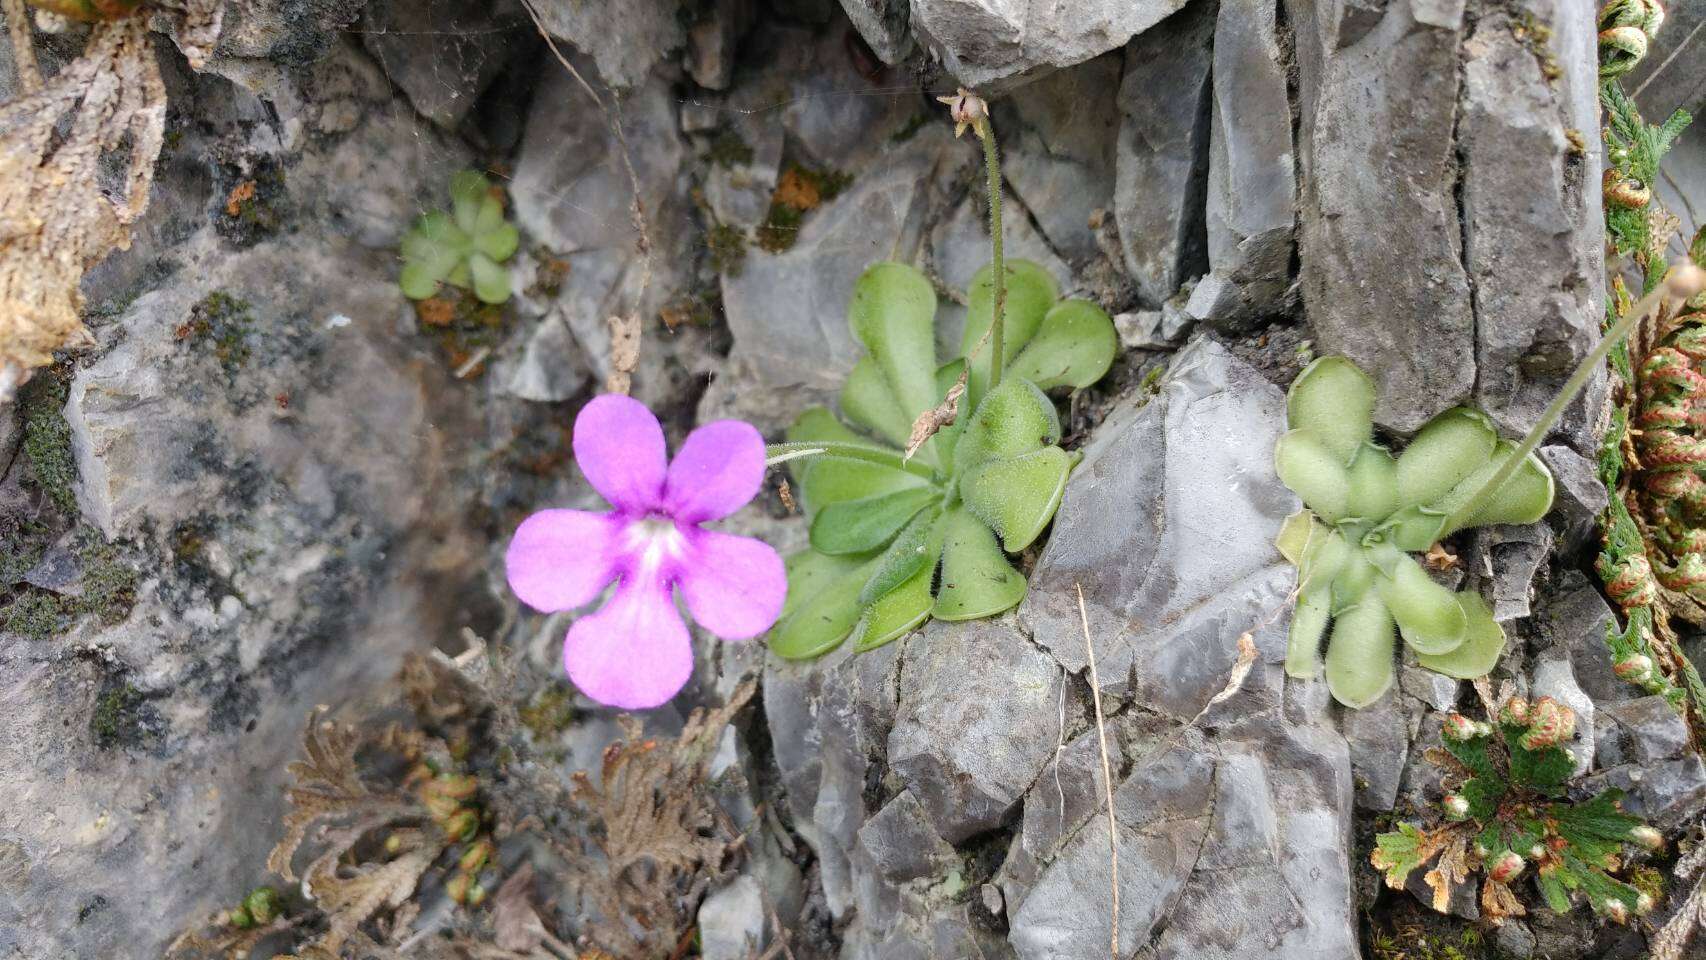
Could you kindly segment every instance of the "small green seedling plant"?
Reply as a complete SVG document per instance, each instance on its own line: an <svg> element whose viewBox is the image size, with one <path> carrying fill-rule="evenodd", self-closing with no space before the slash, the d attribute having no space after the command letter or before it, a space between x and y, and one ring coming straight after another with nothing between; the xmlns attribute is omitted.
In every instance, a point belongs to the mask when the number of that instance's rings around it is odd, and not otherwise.
<svg viewBox="0 0 1706 960"><path fill-rule="evenodd" d="M1487 416L1469 408L1452 408L1429 421L1397 457L1372 439L1373 383L1353 363L1341 357L1323 357L1310 364L1293 384L1288 397L1289 431L1280 438L1274 454L1278 476L1303 499L1306 508L1286 520L1276 545L1299 570L1299 586L1286 657L1287 673L1305 679L1318 675L1320 638L1332 627L1325 659L1326 679L1333 697L1349 707L1363 707L1379 699L1393 683L1395 638L1401 635L1424 667L1463 680L1484 675L1497 663L1506 636L1479 593L1454 591L1436 582L1410 553L1425 551L1455 531L1488 524L1536 522L1549 511L1553 497L1553 477L1534 454L1500 438Z"/></svg>
<svg viewBox="0 0 1706 960"><path fill-rule="evenodd" d="M450 186L452 210L425 213L403 239L401 250L404 262L398 281L403 293L413 300L425 300L438 294L443 284L470 291L483 303L502 304L511 296L511 277L505 262L516 252L519 242L518 230L505 219L502 203L483 174L466 170L454 174Z"/></svg>
<svg viewBox="0 0 1706 960"><path fill-rule="evenodd" d="M1053 277L1035 263L1007 262L1003 363L992 368L987 342L996 300L993 265L979 272L972 283L960 357L942 365L935 356L935 293L927 277L910 266L890 262L873 265L857 282L849 312L850 326L867 353L853 368L838 400L845 424L824 407L806 410L788 431L788 443L774 448L781 458L804 455L790 465L808 516L811 548L788 559L789 598L769 643L780 656L806 659L834 649L851 635L859 651L874 649L907 633L928 618L963 620L992 616L1015 606L1026 592L1026 581L1005 556L1028 548L1053 518L1077 455L1062 450L1059 415L1045 391L1059 387L1083 388L1103 377L1117 350L1117 337L1108 315L1088 300L1061 300ZM973 412L967 419L951 413L960 404ZM920 421L935 432L921 439Z"/></svg>
<svg viewBox="0 0 1706 960"><path fill-rule="evenodd" d="M1625 844L1653 853L1664 846L1660 832L1620 810L1620 793L1613 789L1577 803L1565 798L1565 786L1575 762L1563 744L1574 734L1575 716L1569 708L1545 696L1532 701L1508 695L1494 711L1497 725L1455 713L1447 715L1442 732L1443 748L1430 751L1427 759L1448 772L1438 820L1430 824L1399 823L1397 831L1379 834L1370 860L1393 889L1404 889L1411 872L1434 860L1435 866L1423 877L1433 892L1432 908L1444 912L1449 908L1453 888L1478 872L1484 878L1479 897L1482 913L1495 923L1527 913L1511 884L1530 873L1549 909L1568 913L1577 894L1598 914L1620 923L1654 908L1653 896L1612 875L1622 870Z"/></svg>

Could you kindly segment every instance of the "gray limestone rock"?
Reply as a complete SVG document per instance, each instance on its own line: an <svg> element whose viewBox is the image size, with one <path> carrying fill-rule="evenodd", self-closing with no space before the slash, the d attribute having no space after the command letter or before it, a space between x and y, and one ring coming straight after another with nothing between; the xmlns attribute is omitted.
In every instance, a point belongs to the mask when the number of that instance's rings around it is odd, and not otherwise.
<svg viewBox="0 0 1706 960"><path fill-rule="evenodd" d="M1631 699L1638 696L1637 688L1616 677L1605 637L1607 629L1616 625L1612 611L1598 587L1579 571L1567 571L1553 588L1541 597L1534 621L1549 645L1570 662L1576 682L1598 704Z"/></svg>
<svg viewBox="0 0 1706 960"><path fill-rule="evenodd" d="M722 277L723 305L734 344L723 373L713 382L702 407L702 416L740 416L768 430L780 430L805 406L831 401L860 352L846 324L846 312L854 282L871 263L889 256L907 261L922 245L924 212L935 188L933 179L956 146L950 130L930 126L857 177L848 190L809 214L791 248L777 254L752 249L739 276Z"/></svg>
<svg viewBox="0 0 1706 960"><path fill-rule="evenodd" d="M432 401L453 387L422 341L399 336L395 319L405 309L387 257L321 233L230 251L205 229L178 249L186 264L175 280L138 298L74 377L65 413L79 470L77 501L94 543L110 537L117 562L134 573L134 601L107 618L84 618L49 642L0 644L6 684L0 796L9 810L52 811L50 816L0 817L0 831L31 878L27 887L0 899L0 933L24 957L158 955L180 929L259 881L274 831L225 826L276 823L282 814L284 767L298 755L304 719L316 703L353 710L393 677L401 656L442 631L453 600L430 588L422 557L434 552L454 567L477 569L485 557L457 526L442 447L446 433L469 428L462 414Z"/></svg>
<svg viewBox="0 0 1706 960"><path fill-rule="evenodd" d="M1185 280L1206 270L1207 254L1203 220L1210 134L1212 42L1215 22L1213 4L1196 2L1128 42L1118 102L1122 117L1117 140L1114 207L1126 268L1150 306L1166 302Z"/></svg>
<svg viewBox="0 0 1706 960"><path fill-rule="evenodd" d="M1294 21L1321 30L1330 56L1317 60L1316 39L1305 29L1299 44L1305 161L1300 220L1301 293L1319 353L1344 354L1372 377L1380 393L1376 421L1401 433L1414 430L1439 411L1468 398L1475 382L1475 326L1455 195L1457 176L1454 136L1460 87L1458 57L1464 31L1463 0L1394 0L1377 13L1359 7L1301 0L1288 6Z"/></svg>
<svg viewBox="0 0 1706 960"><path fill-rule="evenodd" d="M842 0L842 7L864 41L884 63L895 64L906 58L913 50L913 40L909 30L910 8L908 0Z"/></svg>
<svg viewBox="0 0 1706 960"><path fill-rule="evenodd" d="M1216 343L1199 337L1177 355L1155 398L1127 400L1111 413L1085 449L1085 459L1072 474L1049 542L1033 574L1021 617L1037 641L1074 674L1087 668L1074 587L1084 589L1092 635L1099 639L1099 674L1105 691L1134 698L1148 708L1188 720L1225 686L1237 653L1237 638L1281 605L1295 574L1271 544L1282 519L1297 508L1296 498L1272 475L1271 450L1284 422L1282 393ZM1283 648L1284 621L1261 632Z"/></svg>
<svg viewBox="0 0 1706 960"><path fill-rule="evenodd" d="M1210 274L1195 289L1186 310L1196 319L1223 330L1244 329L1259 319L1285 310L1294 245L1295 205L1295 156L1286 69L1276 34L1276 0L1221 0L1214 34L1212 79L1213 105L1206 206L1207 249Z"/></svg>
<svg viewBox="0 0 1706 960"><path fill-rule="evenodd" d="M628 88L640 86L657 63L667 54L684 45L686 35L677 0L641 0L631 3L587 3L580 0L537 0L535 8L544 28L551 34L572 44L596 63L598 75L613 86Z"/></svg>
<svg viewBox="0 0 1706 960"><path fill-rule="evenodd" d="M1116 48L1184 6L1184 0L1087 0L1073 4L1015 5L997 0L912 0L911 29L923 46L963 85L973 88L997 88L1000 82L1038 75L1079 63Z"/></svg>
<svg viewBox="0 0 1706 960"><path fill-rule="evenodd" d="M919 799L940 835L954 844L1002 824L1051 757L1057 737L1064 673L1047 654L1032 644L1009 618L955 623L933 620L908 642L900 670L898 711L888 743L888 763Z"/></svg>
<svg viewBox="0 0 1706 960"><path fill-rule="evenodd" d="M537 32L518 0L494 0L470 4L459 0L376 0L364 8L361 40L390 78L404 91L417 113L448 129L454 129L470 114L479 98L511 61L532 51Z"/></svg>
<svg viewBox="0 0 1706 960"><path fill-rule="evenodd" d="M1034 218L1053 249L1067 262L1084 262L1097 255L1097 245L1088 224L1094 212L1113 207L1117 132L1122 124L1116 94L1121 88L1122 56L1117 50L1026 85L992 105L1003 151L1002 170L1014 201Z"/></svg>
<svg viewBox="0 0 1706 960"><path fill-rule="evenodd" d="M1648 696L1597 707L1595 735L1597 761L1602 766L1608 767L1630 762L1647 763L1684 757L1688 750L1688 727L1679 712L1661 696Z"/></svg>
<svg viewBox="0 0 1706 960"><path fill-rule="evenodd" d="M1380 811L1391 810L1395 803L1408 760L1410 722L1404 711L1398 691L1389 691L1387 695L1368 707L1344 713L1342 726L1356 783L1356 803L1359 808Z"/></svg>
<svg viewBox="0 0 1706 960"><path fill-rule="evenodd" d="M1594 12L1588 6L1559 0L1539 0L1519 13L1483 13L1464 43L1462 107L1457 129L1457 149L1464 160L1461 184L1464 258L1479 324L1475 327L1475 401L1507 434L1519 435L1529 429L1597 338L1604 311L1599 151L1577 145L1597 128ZM1517 35L1518 19L1548 24L1557 77L1543 75L1541 59Z"/></svg>
<svg viewBox="0 0 1706 960"><path fill-rule="evenodd" d="M1582 550L1592 542L1597 530L1597 519L1608 505L1608 492L1600 479L1594 462L1564 444L1542 446L1537 453L1551 472L1554 480L1555 497L1551 518L1558 528L1561 549L1570 552Z"/></svg>

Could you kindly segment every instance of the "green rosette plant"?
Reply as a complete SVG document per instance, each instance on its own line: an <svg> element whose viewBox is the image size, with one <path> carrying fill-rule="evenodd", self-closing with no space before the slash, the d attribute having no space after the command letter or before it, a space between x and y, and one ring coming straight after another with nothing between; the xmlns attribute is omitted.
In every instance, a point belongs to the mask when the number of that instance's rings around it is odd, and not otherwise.
<svg viewBox="0 0 1706 960"><path fill-rule="evenodd" d="M1375 385L1350 361L1341 357L1323 357L1308 365L1288 392L1289 431L1276 444L1275 463L1279 478L1304 501L1306 509L1286 520L1276 546L1299 570L1299 583L1286 660L1289 675L1311 679L1320 672L1319 643L1332 625L1325 657L1326 679L1333 697L1349 707L1363 707L1379 699L1393 682L1396 637L1402 636L1425 668L1463 680L1484 675L1496 664L1505 644L1504 632L1479 594L1453 591L1435 581L1410 553L1424 551L1459 530L1491 524L1536 522L1549 511L1553 498L1553 477L1537 457L1500 437L1487 416L1466 407L1450 409L1427 423L1397 458L1371 438Z"/></svg>
<svg viewBox="0 0 1706 960"><path fill-rule="evenodd" d="M1054 278L1033 262L1006 261L1004 295L998 294L990 266L973 278L959 357L943 365L936 355L936 293L926 276L904 263L878 262L856 281L848 321L865 354L853 368L838 399L842 420L821 406L803 412L774 451L773 463L787 459L809 520L810 548L788 559L788 601L770 637L771 650L786 658L815 658L852 637L858 651L874 649L903 635L929 618L967 621L1012 609L1024 595L1027 582L1006 556L1028 548L1050 522L1061 500L1068 474L1079 457L1060 448L1061 424L1047 389L1087 387L1105 375L1117 351L1117 337L1108 315L1088 300L1061 300ZM1000 299L1004 302L1004 335L989 336ZM917 430L935 411L934 433Z"/></svg>
<svg viewBox="0 0 1706 960"><path fill-rule="evenodd" d="M503 205L484 176L476 172L465 170L453 175L450 186L452 210L425 213L403 239L401 250L404 262L398 281L405 296L418 301L435 296L443 284L472 291L482 303L503 304L511 296L511 276L505 263L517 250L520 238L516 227L505 220Z"/></svg>

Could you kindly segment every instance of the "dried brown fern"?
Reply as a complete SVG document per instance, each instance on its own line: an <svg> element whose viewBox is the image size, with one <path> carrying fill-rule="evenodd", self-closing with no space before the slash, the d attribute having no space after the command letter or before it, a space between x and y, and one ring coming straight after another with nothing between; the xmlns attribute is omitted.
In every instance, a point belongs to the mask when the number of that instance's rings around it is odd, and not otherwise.
<svg viewBox="0 0 1706 960"><path fill-rule="evenodd" d="M35 368L49 364L56 349L88 342L89 335L80 318L82 299L78 288L86 270L115 250L128 248L131 228L147 208L154 169L164 138L166 94L145 16L94 24L81 55L49 78L42 77L23 0L1 0L16 68L18 97L0 107L0 400L7 399ZM190 0L175 12L181 43L193 67L202 64L218 34L220 0ZM103 175L104 162L117 159L122 173L114 183Z"/></svg>
<svg viewBox="0 0 1706 960"><path fill-rule="evenodd" d="M597 827L590 842L558 846L579 869L574 874L583 895L594 905L599 916L589 924L588 939L620 956L648 956L668 953L686 929L708 876L717 870L732 838L719 834L716 805L705 786L707 767L724 727L751 699L756 686L750 681L738 688L728 702L715 710L695 710L673 744L641 738L641 724L629 716L622 719L625 739L611 744L604 752L599 785L580 771L574 775L573 797Z"/></svg>

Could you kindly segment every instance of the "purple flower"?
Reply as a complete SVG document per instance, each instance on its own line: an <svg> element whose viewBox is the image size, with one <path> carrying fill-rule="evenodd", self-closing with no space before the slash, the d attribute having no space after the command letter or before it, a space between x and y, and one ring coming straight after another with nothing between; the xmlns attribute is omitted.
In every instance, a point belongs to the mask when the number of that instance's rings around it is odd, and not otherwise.
<svg viewBox="0 0 1706 960"><path fill-rule="evenodd" d="M575 621L565 640L564 663L571 681L595 700L626 709L654 708L673 698L691 675L694 659L688 631L675 605L675 589L700 626L726 640L748 639L768 630L780 614L786 592L785 568L775 550L758 540L702 529L700 524L729 516L757 495L765 469L765 447L759 432L747 423L728 419L705 424L692 432L667 467L665 439L657 419L642 403L622 395L600 395L587 404L576 418L571 445L587 481L615 508L607 514L554 508L533 514L519 526L505 556L508 583L524 604L544 612L567 611L593 602L614 579L620 585L600 609Z"/></svg>

